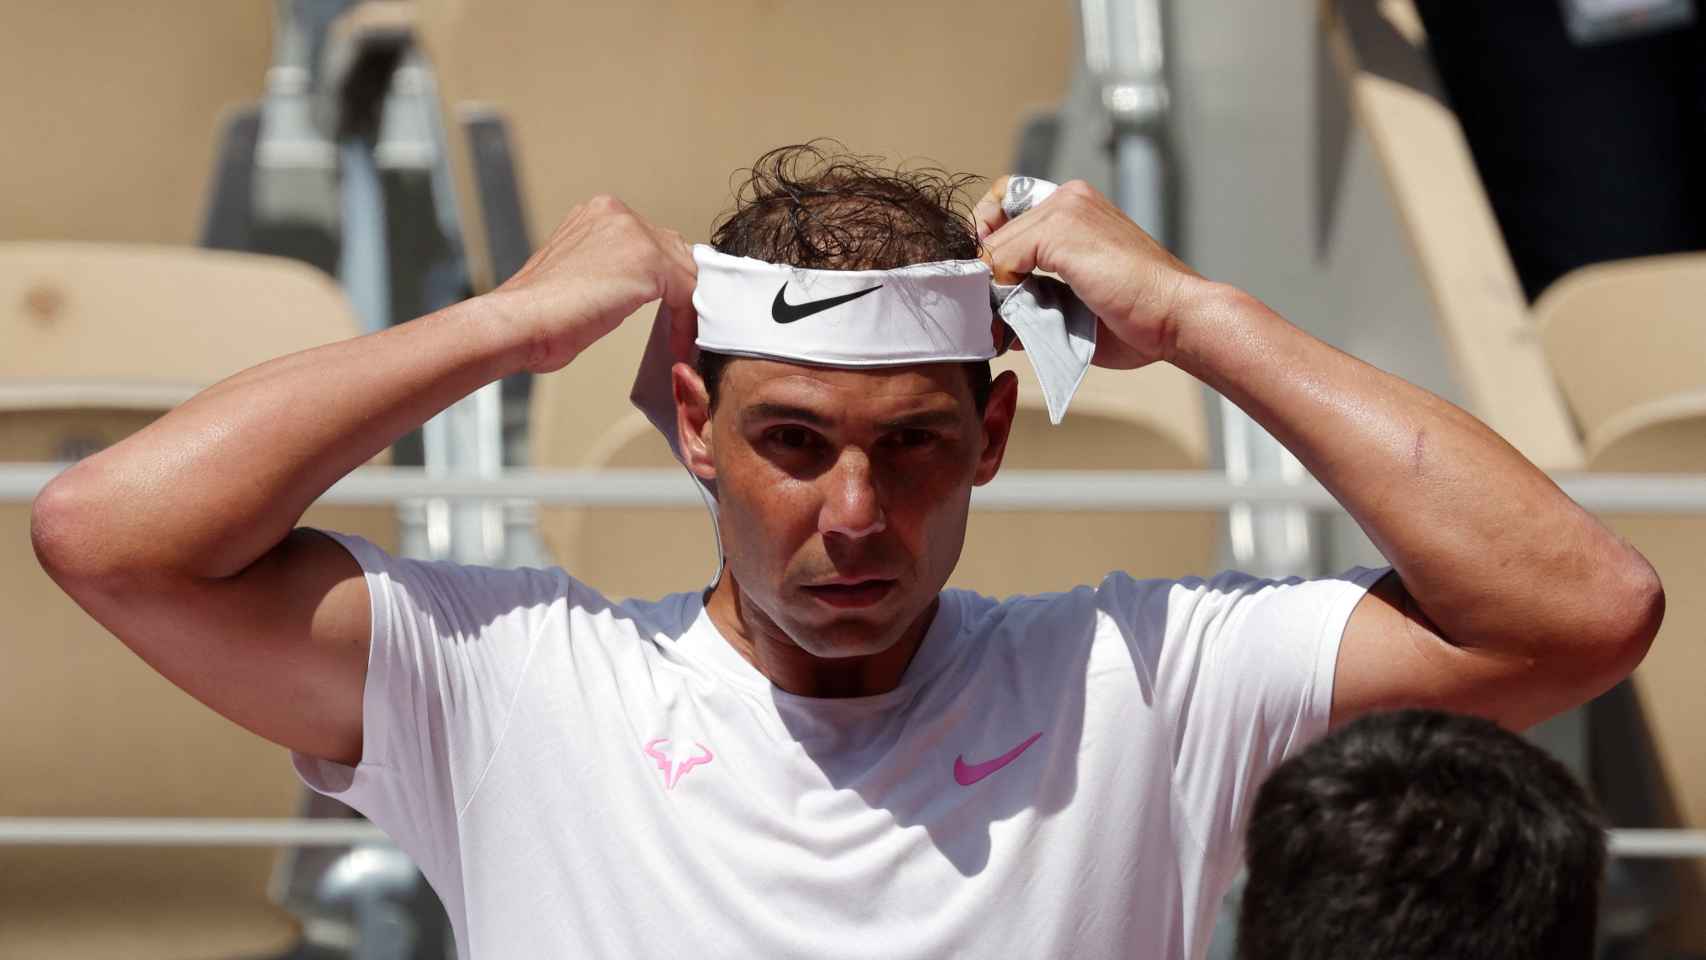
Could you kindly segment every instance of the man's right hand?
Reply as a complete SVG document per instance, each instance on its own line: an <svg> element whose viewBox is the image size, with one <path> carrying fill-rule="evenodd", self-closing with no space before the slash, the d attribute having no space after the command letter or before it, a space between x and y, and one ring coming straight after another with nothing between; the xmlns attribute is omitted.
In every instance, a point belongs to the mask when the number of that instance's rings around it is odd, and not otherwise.
<svg viewBox="0 0 1706 960"><path fill-rule="evenodd" d="M525 367L536 374L560 369L594 341L608 333L645 304L658 299L671 309L679 335L691 336L693 321L692 295L697 273L689 244L675 231L654 226L614 197L598 196L574 208L546 242L515 275L485 297L506 321L526 329L529 348Z"/></svg>

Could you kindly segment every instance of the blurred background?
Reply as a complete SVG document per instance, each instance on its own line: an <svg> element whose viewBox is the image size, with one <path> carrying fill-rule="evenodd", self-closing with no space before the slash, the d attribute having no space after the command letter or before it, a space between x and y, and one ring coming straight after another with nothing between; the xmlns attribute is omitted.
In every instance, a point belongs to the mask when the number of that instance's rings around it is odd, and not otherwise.
<svg viewBox="0 0 1706 960"><path fill-rule="evenodd" d="M0 958L453 957L442 909L411 864L350 811L301 789L284 755L175 691L62 597L36 566L27 537L29 499L58 468L135 430L202 387L269 357L400 323L502 283L575 203L604 192L698 241L730 201L731 178L770 147L833 136L855 151L993 177L1007 171L1094 183L1202 273L1244 287L1314 334L1466 406L1646 551L1666 581L1670 613L1652 654L1629 683L1532 733L1589 783L1619 829L1601 925L1604 957L1706 957L1706 648L1706 314L1706 49L1693 0L1006 0L1001 3L645 0L580 4L535 0L179 0L156 4L23 0L8 5L0 43L0 327L0 770ZM1176 370L1092 371L1063 427L1049 429L1038 392L1026 389L1006 471L978 503L956 584L996 593L1069 587L1116 568L1167 578L1234 567L1267 574L1319 574L1382 558L1288 455L1238 411ZM304 522L357 532L404 554L498 564L560 564L613 595L659 595L704 583L716 561L694 489L626 397L651 309L563 372L495 383L443 414L326 498Z"/></svg>

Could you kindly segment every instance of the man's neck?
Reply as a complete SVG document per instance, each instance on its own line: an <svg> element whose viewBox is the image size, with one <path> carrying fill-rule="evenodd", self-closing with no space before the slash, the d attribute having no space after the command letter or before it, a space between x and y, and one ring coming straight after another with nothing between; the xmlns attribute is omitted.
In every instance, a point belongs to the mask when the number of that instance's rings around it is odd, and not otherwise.
<svg viewBox="0 0 1706 960"><path fill-rule="evenodd" d="M708 614L725 640L775 686L789 693L806 697L841 698L878 695L895 689L916 654L941 602L935 601L909 625L899 640L875 654L842 657L820 657L807 652L743 595L736 580L726 570L705 601Z"/></svg>

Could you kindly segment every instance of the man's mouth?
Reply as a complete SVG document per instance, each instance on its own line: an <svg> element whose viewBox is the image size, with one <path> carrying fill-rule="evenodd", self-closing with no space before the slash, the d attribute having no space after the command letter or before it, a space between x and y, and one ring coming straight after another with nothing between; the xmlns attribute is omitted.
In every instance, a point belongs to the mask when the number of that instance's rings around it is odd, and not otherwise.
<svg viewBox="0 0 1706 960"><path fill-rule="evenodd" d="M897 581L893 579L869 578L844 578L820 584L807 585L802 588L810 595L828 605L841 608L852 608L872 606L882 601L897 587Z"/></svg>

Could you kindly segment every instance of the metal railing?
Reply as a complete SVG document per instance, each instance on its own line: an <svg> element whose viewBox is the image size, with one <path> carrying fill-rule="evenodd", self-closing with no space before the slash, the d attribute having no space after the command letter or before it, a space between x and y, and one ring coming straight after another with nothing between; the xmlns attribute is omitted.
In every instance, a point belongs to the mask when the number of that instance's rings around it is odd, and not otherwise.
<svg viewBox="0 0 1706 960"><path fill-rule="evenodd" d="M388 836L370 822L351 820L168 818L74 818L0 817L0 846L232 846L303 847L393 843ZM1610 830L1610 851L1618 857L1652 859L1706 858L1706 830Z"/></svg>
<svg viewBox="0 0 1706 960"><path fill-rule="evenodd" d="M1312 510L1337 510L1340 506L1324 488L1312 481L1293 483L1276 480L1234 481L1215 471L1015 471L1004 472L988 485L974 489L971 503L980 510L1132 510L1213 510L1240 504L1296 505ZM630 470L509 470L491 477L432 475L419 467L362 467L335 483L318 502L341 504L384 504L426 499L524 501L555 505L597 507L698 507L703 501L691 479L680 469ZM1555 475L1562 489L1585 508L1598 513L1706 513L1706 474L1578 474ZM30 501L65 464L0 463L0 502Z"/></svg>

